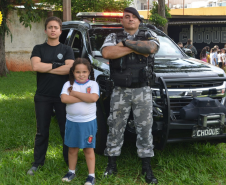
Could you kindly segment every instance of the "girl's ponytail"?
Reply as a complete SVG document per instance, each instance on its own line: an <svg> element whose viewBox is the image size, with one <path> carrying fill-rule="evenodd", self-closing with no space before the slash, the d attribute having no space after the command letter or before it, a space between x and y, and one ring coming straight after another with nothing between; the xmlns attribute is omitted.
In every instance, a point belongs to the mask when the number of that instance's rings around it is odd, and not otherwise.
<svg viewBox="0 0 226 185"><path fill-rule="evenodd" d="M90 80L96 81L95 80L94 71L92 66L90 65L91 70L90 71Z"/></svg>
<svg viewBox="0 0 226 185"><path fill-rule="evenodd" d="M70 69L69 73L69 77L70 87L68 89L69 92L71 92L73 88L73 84L75 80L73 72L74 72L75 66L75 61Z"/></svg>

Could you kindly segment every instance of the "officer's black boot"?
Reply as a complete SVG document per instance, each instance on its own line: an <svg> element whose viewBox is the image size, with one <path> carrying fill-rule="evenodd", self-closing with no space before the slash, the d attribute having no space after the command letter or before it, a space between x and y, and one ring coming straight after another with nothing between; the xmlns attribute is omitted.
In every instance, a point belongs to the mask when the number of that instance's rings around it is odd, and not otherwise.
<svg viewBox="0 0 226 185"><path fill-rule="evenodd" d="M117 167L116 160L116 156L108 156L108 164L104 174L105 178L106 177L110 175L116 175L117 173Z"/></svg>
<svg viewBox="0 0 226 185"><path fill-rule="evenodd" d="M142 174L145 175L146 173L145 179L148 184L150 183L155 184L159 183L158 182L158 181L153 174L152 169L150 163L150 157L146 157L148 158L142 158Z"/></svg>

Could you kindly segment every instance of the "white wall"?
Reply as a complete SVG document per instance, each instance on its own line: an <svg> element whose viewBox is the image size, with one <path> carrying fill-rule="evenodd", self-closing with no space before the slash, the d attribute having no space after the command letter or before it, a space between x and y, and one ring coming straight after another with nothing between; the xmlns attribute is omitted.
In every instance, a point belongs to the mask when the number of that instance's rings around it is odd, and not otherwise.
<svg viewBox="0 0 226 185"><path fill-rule="evenodd" d="M42 19L40 23L32 23L32 28L25 28L19 21L19 17L16 10L10 12L8 17L10 20L8 24L8 26L12 34L12 43L10 35L6 35L5 40L6 62L8 69L12 71L24 71L33 70L31 69L30 58L31 52L33 48L36 44L40 44L44 42L46 38L46 36L44 32L44 25L45 19Z"/></svg>

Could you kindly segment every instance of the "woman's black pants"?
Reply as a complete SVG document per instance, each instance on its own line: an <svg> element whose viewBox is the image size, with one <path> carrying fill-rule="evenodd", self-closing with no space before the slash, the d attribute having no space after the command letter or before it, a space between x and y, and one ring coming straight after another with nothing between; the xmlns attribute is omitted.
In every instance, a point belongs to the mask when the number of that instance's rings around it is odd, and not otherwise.
<svg viewBox="0 0 226 185"><path fill-rule="evenodd" d="M45 157L47 150L48 146L49 134L49 130L51 119L51 117L53 113L53 109L55 109L55 113L58 123L60 129L60 133L63 141L64 142L65 127L66 119L66 108L65 110L66 105L61 102L59 98L51 97L47 97L36 95L35 96L35 106L36 118L37 128L35 140L34 153L34 161L33 166L39 167L37 166L42 165L40 166L44 165ZM68 164L68 148L67 146L63 144L63 154L65 162Z"/></svg>

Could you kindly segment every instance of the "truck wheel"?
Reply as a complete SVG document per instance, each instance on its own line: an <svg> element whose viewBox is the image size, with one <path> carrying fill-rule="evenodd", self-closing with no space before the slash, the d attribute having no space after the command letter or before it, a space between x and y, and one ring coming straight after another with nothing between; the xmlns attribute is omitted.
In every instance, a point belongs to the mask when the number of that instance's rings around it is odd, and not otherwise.
<svg viewBox="0 0 226 185"><path fill-rule="evenodd" d="M95 153L102 155L104 154L104 150L106 147L106 143L107 139L108 129L107 120L102 108L100 100L98 100L96 104L97 106L97 122L98 128L96 136L96 144Z"/></svg>

